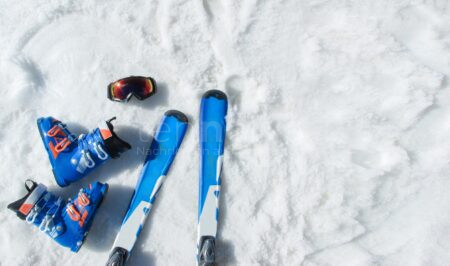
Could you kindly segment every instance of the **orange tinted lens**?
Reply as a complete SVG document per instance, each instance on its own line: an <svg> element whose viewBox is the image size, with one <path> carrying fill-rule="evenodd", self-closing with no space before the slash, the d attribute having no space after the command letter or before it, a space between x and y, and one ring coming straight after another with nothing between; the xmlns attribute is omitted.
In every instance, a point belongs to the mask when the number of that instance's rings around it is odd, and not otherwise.
<svg viewBox="0 0 450 266"><path fill-rule="evenodd" d="M119 80L114 83L111 88L111 92L114 99L119 100L126 100L132 92L131 87L126 84L127 83L122 80Z"/></svg>
<svg viewBox="0 0 450 266"><path fill-rule="evenodd" d="M136 87L133 91L134 95L140 99L144 99L152 95L152 94L154 90L152 82L149 79L145 79L141 85Z"/></svg>

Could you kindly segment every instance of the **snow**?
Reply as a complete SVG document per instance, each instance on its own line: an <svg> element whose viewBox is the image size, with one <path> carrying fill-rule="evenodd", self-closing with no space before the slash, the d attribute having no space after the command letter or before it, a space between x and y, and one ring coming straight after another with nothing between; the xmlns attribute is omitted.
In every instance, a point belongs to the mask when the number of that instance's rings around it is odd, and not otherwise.
<svg viewBox="0 0 450 266"><path fill-rule="evenodd" d="M0 171L0 265L101 265L106 261L139 174L144 156L142 152L149 144L150 136L166 109L178 109L189 115L191 125L128 265L195 265L198 177L198 109L201 95L210 88L226 91L230 99L222 192L221 215L217 248L219 265L450 265L450 231L450 84L450 2L443 0L359 1L315 0L181 1L36 1L26 0L13 3L0 2L0 74L2 81L0 92ZM23 182L30 177L47 185L54 193L68 197L92 181L109 182L110 188L83 248L76 254L60 247L37 229L20 220L5 207L24 193ZM57 186L35 124L38 117L50 115L62 120L76 135L94 128L101 121L117 115L116 132L134 147L119 159L107 163L82 181L63 189ZM150 75L156 79L160 90L157 95L143 102L115 103L106 100L106 87L109 82L129 75Z"/></svg>

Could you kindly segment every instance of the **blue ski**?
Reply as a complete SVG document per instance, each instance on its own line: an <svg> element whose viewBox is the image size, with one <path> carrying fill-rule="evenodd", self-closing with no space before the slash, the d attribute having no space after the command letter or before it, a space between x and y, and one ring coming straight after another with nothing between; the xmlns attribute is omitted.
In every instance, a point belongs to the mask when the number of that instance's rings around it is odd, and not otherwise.
<svg viewBox="0 0 450 266"><path fill-rule="evenodd" d="M221 180L221 175L226 129L227 97L223 92L216 90L210 90L204 94L201 101L200 116L200 165L198 217L197 259L200 266L215 265L215 243L219 213L219 199Z"/></svg>
<svg viewBox="0 0 450 266"><path fill-rule="evenodd" d="M115 240L107 265L114 266L124 265L140 233L149 212L155 200L160 188L180 146L186 131L188 124L188 119L184 114L178 111L172 110L166 112L156 132L153 140L150 146L146 159L127 212L123 220L121 228Z"/></svg>

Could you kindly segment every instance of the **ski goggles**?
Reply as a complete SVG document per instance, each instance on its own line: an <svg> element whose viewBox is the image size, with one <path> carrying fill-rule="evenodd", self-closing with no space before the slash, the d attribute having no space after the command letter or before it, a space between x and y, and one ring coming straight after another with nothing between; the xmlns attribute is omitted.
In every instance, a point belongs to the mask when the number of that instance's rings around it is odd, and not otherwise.
<svg viewBox="0 0 450 266"><path fill-rule="evenodd" d="M143 100L151 96L156 93L156 84L153 78L149 77L135 76L130 76L132 77L123 78L109 84L108 87L108 97L110 100L122 102L128 101L134 95L138 100Z"/></svg>

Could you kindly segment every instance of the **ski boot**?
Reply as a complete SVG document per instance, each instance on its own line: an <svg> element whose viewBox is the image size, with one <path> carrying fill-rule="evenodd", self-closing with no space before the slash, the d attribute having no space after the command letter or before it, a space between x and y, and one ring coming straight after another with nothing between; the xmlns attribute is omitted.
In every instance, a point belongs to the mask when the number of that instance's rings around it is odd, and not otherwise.
<svg viewBox="0 0 450 266"><path fill-rule="evenodd" d="M82 134L76 137L67 129L65 124L51 117L37 119L38 128L45 147L48 153L54 176L59 186L63 187L82 178L88 174L98 166L102 164L110 158L118 158L121 153L131 148L129 144L118 137L113 130L113 126L111 122L115 117L105 122L88 134Z"/></svg>
<svg viewBox="0 0 450 266"><path fill-rule="evenodd" d="M44 185L38 184L31 180L26 180L25 185L28 192L26 196L8 205L8 208L16 213L18 217L27 222L36 226L61 245L70 248L73 252L77 252L80 248L88 232L91 225L97 209L108 189L108 185L97 182L90 185L88 189L81 189L74 200L69 199L67 202L63 199L48 192Z"/></svg>

